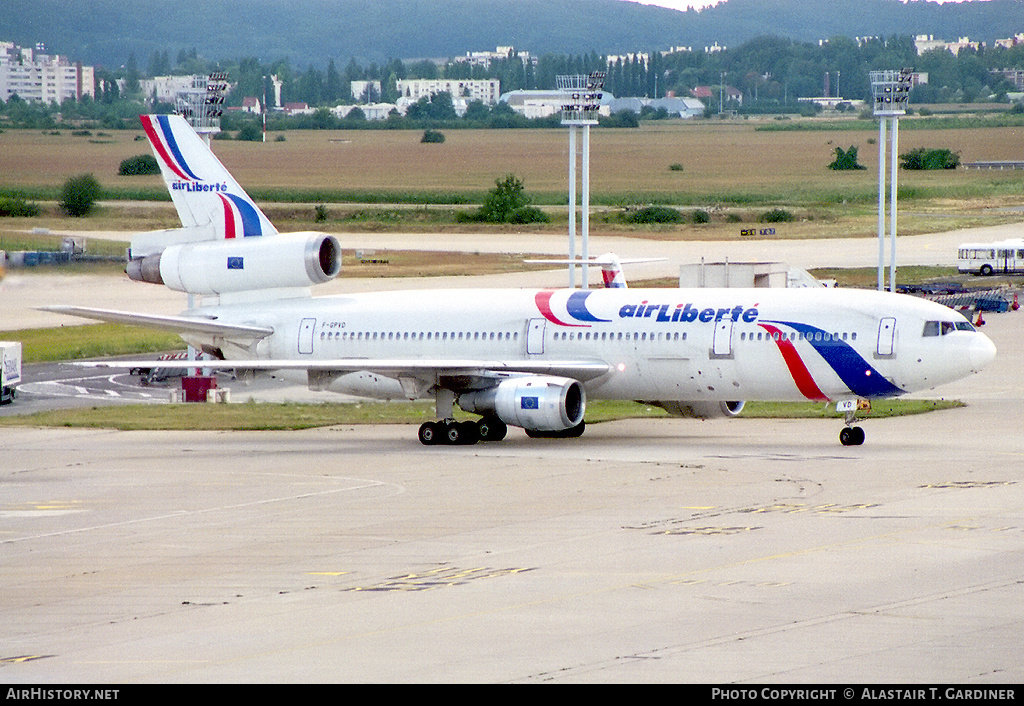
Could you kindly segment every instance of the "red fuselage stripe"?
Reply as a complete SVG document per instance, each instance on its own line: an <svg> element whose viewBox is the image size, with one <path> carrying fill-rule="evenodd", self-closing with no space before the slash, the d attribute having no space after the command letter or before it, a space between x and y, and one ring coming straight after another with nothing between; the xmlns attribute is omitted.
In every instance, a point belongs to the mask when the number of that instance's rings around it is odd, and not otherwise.
<svg viewBox="0 0 1024 706"><path fill-rule="evenodd" d="M829 399L820 389L814 381L809 371L796 350L794 344L777 328L763 323L759 325L772 335L799 390L807 399L825 401Z"/></svg>

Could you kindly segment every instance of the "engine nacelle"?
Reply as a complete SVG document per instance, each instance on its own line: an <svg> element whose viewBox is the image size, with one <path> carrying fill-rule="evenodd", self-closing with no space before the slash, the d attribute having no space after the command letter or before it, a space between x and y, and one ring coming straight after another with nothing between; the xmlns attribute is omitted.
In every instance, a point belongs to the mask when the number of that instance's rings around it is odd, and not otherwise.
<svg viewBox="0 0 1024 706"><path fill-rule="evenodd" d="M493 414L507 424L537 431L563 431L577 426L583 421L585 409L585 390L578 380L550 376L528 376L508 379L490 389L459 395L458 405L467 412L482 414Z"/></svg>
<svg viewBox="0 0 1024 706"><path fill-rule="evenodd" d="M130 279L166 285L173 290L203 295L277 288L305 287L326 282L337 276L341 267L341 246L334 236L321 233L289 233L264 236L172 245L157 254L129 261L126 271Z"/></svg>
<svg viewBox="0 0 1024 706"><path fill-rule="evenodd" d="M706 419L728 417L737 417L745 406L745 401L699 401L695 402L685 401L656 401L647 403L663 408L672 416Z"/></svg>

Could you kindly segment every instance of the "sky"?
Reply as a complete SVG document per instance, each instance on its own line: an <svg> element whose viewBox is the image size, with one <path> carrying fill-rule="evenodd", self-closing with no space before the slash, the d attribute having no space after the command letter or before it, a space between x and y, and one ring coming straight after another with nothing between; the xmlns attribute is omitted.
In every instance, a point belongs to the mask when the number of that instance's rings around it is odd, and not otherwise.
<svg viewBox="0 0 1024 706"><path fill-rule="evenodd" d="M717 4L724 0L630 0L641 4L654 5L679 10L684 10L688 7L693 7L698 9Z"/></svg>
<svg viewBox="0 0 1024 706"><path fill-rule="evenodd" d="M726 0L629 0L641 4L654 5L679 10L684 10L688 7L692 7L698 9L718 4ZM956 2L961 2L965 0L931 0L937 2L945 2L949 1Z"/></svg>

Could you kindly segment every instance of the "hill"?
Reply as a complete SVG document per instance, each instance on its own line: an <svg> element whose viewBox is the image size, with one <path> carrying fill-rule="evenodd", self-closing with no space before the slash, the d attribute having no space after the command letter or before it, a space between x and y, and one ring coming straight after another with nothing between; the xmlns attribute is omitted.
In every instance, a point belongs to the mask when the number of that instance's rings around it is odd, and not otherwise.
<svg viewBox="0 0 1024 706"><path fill-rule="evenodd" d="M951 40L964 35L984 42L1024 31L1024 0L982 0L941 4L919 0L832 0L828 3L809 3L804 0L730 0L706 10L681 12L617 0L207 0L201 3L180 3L158 0L7 0L0 16L0 39L30 46L43 41L51 51L88 63L113 67L125 64L133 54L141 66L153 52L196 49L201 56L214 60L251 56L267 62L287 57L295 66L324 65L329 59L384 63L390 58L450 57L510 44L533 54L610 54L688 46L700 49L714 43L732 47L760 35L774 35L801 41L813 41L838 35L853 37L931 34Z"/></svg>

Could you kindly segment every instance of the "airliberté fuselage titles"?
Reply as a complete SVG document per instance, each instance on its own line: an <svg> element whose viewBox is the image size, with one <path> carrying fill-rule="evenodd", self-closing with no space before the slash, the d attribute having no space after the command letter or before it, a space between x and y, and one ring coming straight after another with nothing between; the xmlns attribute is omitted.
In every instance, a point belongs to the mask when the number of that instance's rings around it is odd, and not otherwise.
<svg viewBox="0 0 1024 706"><path fill-rule="evenodd" d="M384 399L434 398L438 420L420 426L422 443L469 443L502 439L511 424L534 436L572 437L583 433L586 399L641 400L679 416L735 416L745 400L834 401L848 416L840 440L848 446L863 443L864 432L854 424L857 400L895 397L968 377L992 360L996 348L962 314L921 298L883 292L817 287L790 289L633 289L617 283L601 289L433 289L312 297L311 287L338 275L341 249L335 237L320 233L279 233L180 116L141 116L184 227L138 235L132 243L129 277L188 293L197 303L177 318L65 306L48 307L56 312L170 329L208 356L202 367L273 373L299 380L313 389ZM478 422L454 422L453 405L483 416Z"/></svg>

